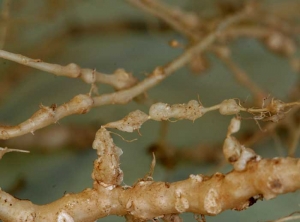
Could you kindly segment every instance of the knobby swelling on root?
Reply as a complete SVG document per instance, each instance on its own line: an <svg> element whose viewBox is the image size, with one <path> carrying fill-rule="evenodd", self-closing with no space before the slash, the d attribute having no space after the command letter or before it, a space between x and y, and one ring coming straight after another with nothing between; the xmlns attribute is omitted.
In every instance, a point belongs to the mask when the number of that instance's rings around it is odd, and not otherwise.
<svg viewBox="0 0 300 222"><path fill-rule="evenodd" d="M18 69L18 64L55 75L59 78L79 79L90 86L90 91L74 94L72 99L61 104L43 105L30 117L12 126L0 125L0 139L8 141L15 138L21 140L22 147L18 148L10 145L0 146L0 159L5 158L7 153L14 152L28 153L26 142L21 136L34 133L53 124L60 128L60 120L76 114L89 115L90 110L106 105L126 105L130 102L142 102L149 107L149 113L133 109L122 119L98 123L95 138L91 145L97 154L91 175L93 182L92 186L78 193L65 193L62 198L44 205L37 205L29 200L22 200L15 197L6 190L0 189L0 220L5 221L26 221L89 222L112 215L122 216L128 222L153 221L182 221L181 214L187 212L193 213L197 221L205 222L205 216L212 216L220 214L226 210L243 211L260 200L266 200L300 189L300 159L294 157L300 137L299 107L300 103L299 76L287 94L276 98L252 79L246 68L240 65L231 46L237 40L246 38L260 43L269 53L287 61L295 72L300 72L300 61L297 56L298 40L300 31L299 18L299 4L292 1L267 4L256 1L216 1L214 13L208 15L202 14L197 10L191 11L157 0L124 0L141 12L154 16L159 22L141 21L137 23L132 20L106 22L102 24L95 22L67 28L64 32L57 32L54 36L46 38L44 43L36 43L36 53L33 49L18 55L18 48L6 49L14 38L9 41L7 37L11 28L21 27L24 31L27 21L19 21L14 12L18 4L11 0L4 0L1 10L0 45L0 58L16 63L6 70L8 74L0 78L0 99L8 97L9 88L14 89L22 80L21 74L12 74L27 71ZM224 116L232 116L224 141L215 152L222 152L223 162L231 165L232 170L224 174L217 172L211 175L191 174L184 180L174 182L156 181L153 176L156 163L161 164L163 157L157 158L159 149L152 153L153 158L149 173L131 185L123 185L126 174L122 172L120 157L124 151L115 144L111 135L116 133L109 130L117 130L130 133L136 131L140 134L141 126L148 121L169 122L176 122L181 120L200 121L210 112L217 113ZM172 48L180 48L182 53L162 64L158 64L140 81L132 72L116 66L111 74L82 66L72 62L67 65L45 62L51 58L53 51L63 48L64 42L73 35L92 34L101 36L105 33L123 31L134 32L144 30L149 34L149 30L154 33L158 30L169 31L173 29L187 41L172 39L169 44ZM221 61L225 68L229 70L236 83L248 91L252 100L250 105L240 98L239 94L218 100L211 105L199 99L183 103L169 104L164 102L162 98L153 98L146 92L161 84L166 84L170 76L183 67L188 67L191 72L201 76L206 71L210 70L212 56ZM254 142L271 136L276 137L281 129L287 136L288 157L265 158L254 150ZM240 136L236 135L247 118L257 123L256 131ZM111 86L113 90L99 93L98 86L103 84ZM77 144L76 128L73 135L67 137L71 144ZM157 143L168 149L165 134ZM52 13L56 13L57 4L48 2L47 9L52 7ZM53 134L52 130L44 141L51 141ZM24 42L20 33L14 37L20 42ZM221 89L210 86L208 93ZM41 22L47 22L50 18L43 18ZM32 59L43 55L43 59ZM156 31L155 26L161 26ZM69 9L71 4L66 3Z"/></svg>

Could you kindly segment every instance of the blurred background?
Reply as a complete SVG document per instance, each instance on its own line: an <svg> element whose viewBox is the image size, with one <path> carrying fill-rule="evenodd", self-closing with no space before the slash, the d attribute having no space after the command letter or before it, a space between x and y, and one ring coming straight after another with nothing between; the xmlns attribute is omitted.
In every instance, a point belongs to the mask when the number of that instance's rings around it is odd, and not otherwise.
<svg viewBox="0 0 300 222"><path fill-rule="evenodd" d="M157 67L169 62L184 51L184 47L170 48L169 41L176 40L183 46L189 43L185 37L172 30L166 23L120 0L85 1L79 0L43 0L39 1L19 0L0 0L1 16L0 33L2 49L46 62L64 65L75 63L84 68L90 68L105 73L112 73L119 68L123 68L134 75L137 79L142 80ZM204 68L197 71L190 65L179 70L155 87L126 105L108 105L94 108L86 114L66 117L56 124L37 131L32 135L27 135L7 141L0 141L0 146L13 148L30 150L30 154L16 153L8 153L0 160L0 188L19 198L31 200L34 204L45 204L60 198L66 193L75 193L92 186L91 175L97 152L91 147L95 133L103 124L121 119L130 112L139 109L147 113L151 104L155 102L176 103L185 103L193 99L201 101L204 106L211 106L219 103L225 99L238 98L244 106L254 106L253 96L249 90L239 84L223 62L212 53L207 53L202 61ZM147 173L152 159L151 152L155 151L157 159L153 180L170 182L187 179L190 174L205 174L210 175L216 172L228 172L232 169L224 162L221 150L231 116L223 116L216 112L210 112L194 122L184 120L165 123L149 121L142 126L139 133L120 133L126 140L139 139L129 143L113 135L114 141L124 152L121 158L121 168L124 172L124 185L131 185ZM62 104L77 95L90 92L90 86L80 80L57 76L2 59L0 59L0 124L5 125L15 125L28 119L41 105ZM269 97L286 101L299 99L299 74L292 69L288 59L271 52L257 39L249 38L240 38L227 42L232 51L232 58ZM264 221L277 219L299 210L299 192L283 195L269 201L260 201L244 211L226 211L218 216L206 217L207 221ZM254 120L245 117L237 137L242 141L249 142L254 134L260 137L250 145L258 153L264 157L287 156L289 134L288 127L281 127L271 133L264 133L260 128L265 128L267 123L261 123L260 127ZM189 11L209 21L215 18L222 18L222 1L168 0L163 3ZM113 92L114 88L100 83L98 89L100 94ZM120 217L110 216L97 221L125 221ZM281 1L263 1L266 7L274 8ZM183 221L193 221L193 214L182 214ZM227 0L228 5L240 4L237 1ZM299 156L297 150L294 156Z"/></svg>

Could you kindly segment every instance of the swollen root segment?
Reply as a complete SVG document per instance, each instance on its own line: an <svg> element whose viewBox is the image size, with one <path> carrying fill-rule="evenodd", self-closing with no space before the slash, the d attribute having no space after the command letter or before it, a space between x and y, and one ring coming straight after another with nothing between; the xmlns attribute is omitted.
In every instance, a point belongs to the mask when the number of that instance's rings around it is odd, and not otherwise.
<svg viewBox="0 0 300 222"><path fill-rule="evenodd" d="M106 186L116 185L120 185L123 180L123 173L119 166L119 158L123 151L115 145L109 133L106 129L102 127L96 134L95 139L93 143L93 149L96 149L98 157L94 162L94 169L92 175L93 180Z"/></svg>
<svg viewBox="0 0 300 222"><path fill-rule="evenodd" d="M4 140L23 135L29 133L33 133L37 130L49 125L55 123L66 116L77 114L83 114L88 112L93 104L93 99L88 95L81 94L76 96L68 102L60 106L56 107L56 105L49 107L41 105L39 110L35 113L27 120L23 122L16 126L0 126L0 139L4 139Z"/></svg>
<svg viewBox="0 0 300 222"><path fill-rule="evenodd" d="M168 120L172 118L177 119L188 119L193 121L202 116L205 112L204 108L195 100L191 100L186 104L177 104L170 106L169 104L161 103L157 103L152 105L149 111L149 117L152 119L157 121Z"/></svg>
<svg viewBox="0 0 300 222"><path fill-rule="evenodd" d="M239 141L234 137L230 135L240 130L240 119L236 118L233 118L230 123L228 130L227 136L224 142L223 149L223 153L225 158L229 163L233 165L234 169L237 171L244 171L249 161L257 161L261 160L261 157L255 153L252 149L248 148L247 148L239 143Z"/></svg>
<svg viewBox="0 0 300 222"><path fill-rule="evenodd" d="M220 114L225 115L238 115L242 112L247 112L253 115L253 119L257 119L267 121L272 121L276 122L279 115L283 118L286 107L297 106L299 107L300 103L285 103L279 100L272 100L268 106L264 108L246 108L237 103L236 99L228 99L223 101L219 104L209 107L205 107L199 102L195 100L192 100L187 103L170 105L170 104L160 102L154 104L150 107L148 115L145 113L139 110L134 111L130 113L124 118L121 120L109 123L103 127L110 128L115 128L122 131L129 132L140 129L143 123L151 119L157 121L176 120L180 120L185 119L193 121L201 117L206 113L212 111L218 110ZM240 127L240 120L234 118L229 128L234 128L236 130L229 129L228 135L234 133L238 131Z"/></svg>
<svg viewBox="0 0 300 222"><path fill-rule="evenodd" d="M215 215L229 209L238 210L243 210L254 204L259 199L270 199L276 197L277 195L295 191L300 188L300 163L298 159L292 158L276 158L272 159L251 160L247 162L243 172L234 170L227 174L216 173L212 176L195 175L191 175L188 179L172 183L149 181L145 181L141 180L131 187L113 186L106 186L101 183L95 182L93 189L87 189L77 194L67 194L60 199L47 205L38 206L33 204L29 201L16 199L3 191L0 191L0 202L1 206L0 211L1 218L5 221L12 219L16 221L51 221L58 221L58 219L68 221L93 221L99 218L109 215L116 215L123 216L130 215L137 220L145 221L155 218L162 218L166 215L188 212L205 215Z"/></svg>

